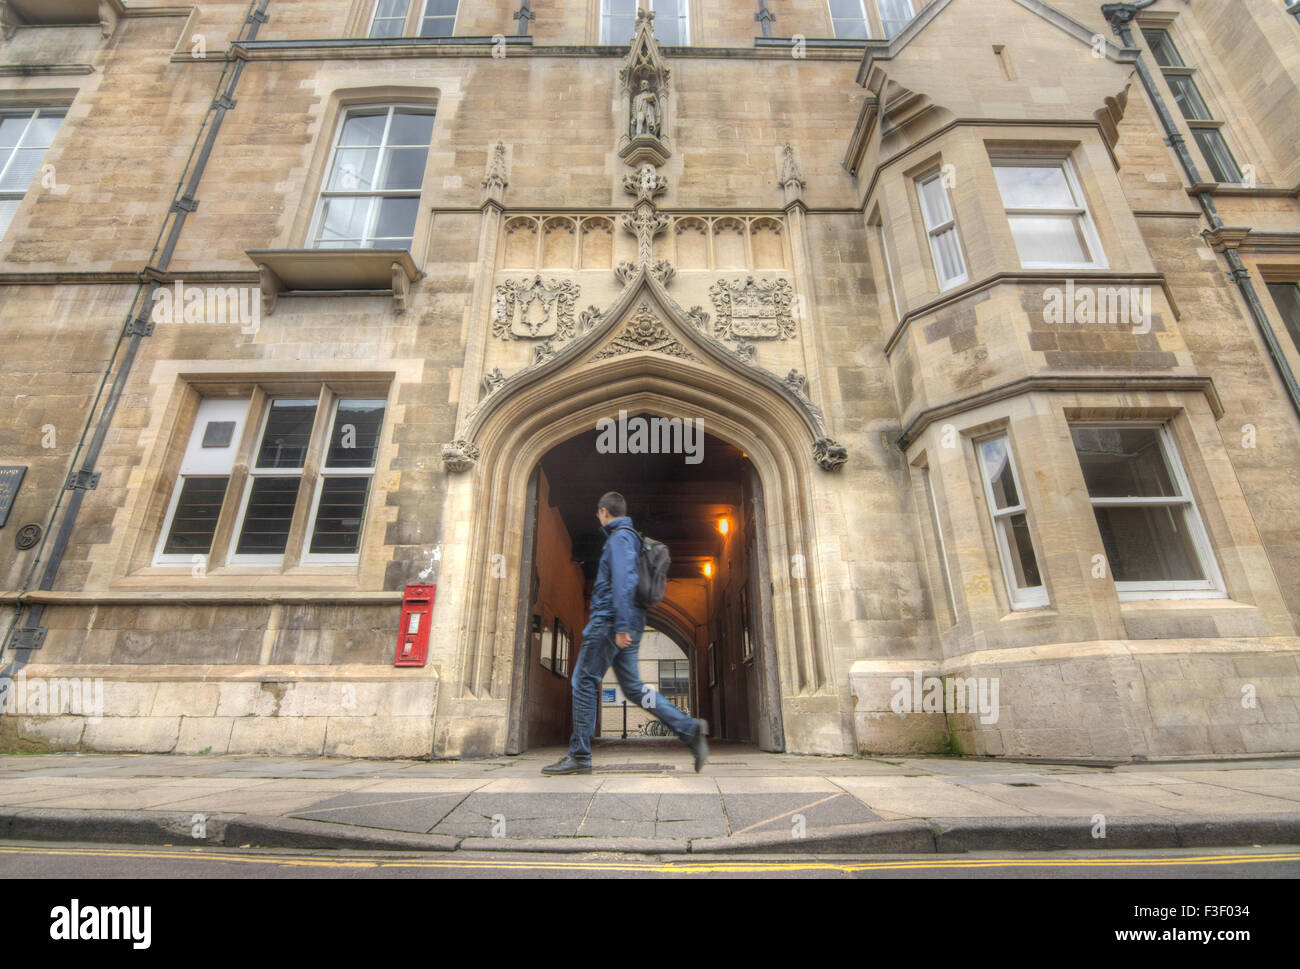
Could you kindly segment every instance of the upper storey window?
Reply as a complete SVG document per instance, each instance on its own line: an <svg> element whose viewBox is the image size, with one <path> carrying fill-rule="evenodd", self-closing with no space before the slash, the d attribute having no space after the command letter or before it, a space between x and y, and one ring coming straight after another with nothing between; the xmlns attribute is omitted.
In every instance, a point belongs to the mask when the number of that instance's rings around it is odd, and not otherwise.
<svg viewBox="0 0 1300 969"><path fill-rule="evenodd" d="M689 44L688 0L642 0L646 10L655 13L654 32L659 44L667 46L684 46ZM636 0L601 0L600 44L619 45L629 43L635 31L638 4Z"/></svg>
<svg viewBox="0 0 1300 969"><path fill-rule="evenodd" d="M1072 268L1103 267L1105 262L1100 243L1082 192L1068 159L994 159L994 170L1023 268Z"/></svg>
<svg viewBox="0 0 1300 969"><path fill-rule="evenodd" d="M332 154L329 173L320 195L311 244L317 248L411 248L419 206L419 200L435 114L429 109L396 106L354 109L345 115Z"/></svg>
<svg viewBox="0 0 1300 969"><path fill-rule="evenodd" d="M7 230L28 188L38 172L45 153L52 141L66 113L65 108L39 108L0 114L0 237Z"/></svg>
<svg viewBox="0 0 1300 969"><path fill-rule="evenodd" d="M413 0L376 0L369 36L373 38L409 36L408 25L411 14L415 14L415 22L409 26L415 36L428 37L453 36L458 8L458 0Z"/></svg>
<svg viewBox="0 0 1300 969"><path fill-rule="evenodd" d="M834 36L838 38L869 38L870 28L863 0L829 0L829 4Z"/></svg>
<svg viewBox="0 0 1300 969"><path fill-rule="evenodd" d="M1141 31L1153 57L1159 65L1175 101L1187 122L1215 181L1222 183L1240 183L1244 178L1221 130L1222 122L1215 120L1195 80L1196 69L1187 65L1168 31L1160 28L1146 28Z"/></svg>
<svg viewBox="0 0 1300 969"><path fill-rule="evenodd" d="M898 35L915 16L913 0L877 0L878 11L881 19L883 32L887 39L891 39Z"/></svg>

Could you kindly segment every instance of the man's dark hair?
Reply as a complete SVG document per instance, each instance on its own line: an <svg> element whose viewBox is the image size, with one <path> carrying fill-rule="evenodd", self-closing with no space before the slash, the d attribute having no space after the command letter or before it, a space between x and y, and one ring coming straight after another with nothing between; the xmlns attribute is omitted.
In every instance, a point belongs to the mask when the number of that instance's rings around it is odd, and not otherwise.
<svg viewBox="0 0 1300 969"><path fill-rule="evenodd" d="M625 498L620 493L611 491L604 494L598 501L598 508L604 508L612 517L617 518L624 517L627 512L627 504Z"/></svg>

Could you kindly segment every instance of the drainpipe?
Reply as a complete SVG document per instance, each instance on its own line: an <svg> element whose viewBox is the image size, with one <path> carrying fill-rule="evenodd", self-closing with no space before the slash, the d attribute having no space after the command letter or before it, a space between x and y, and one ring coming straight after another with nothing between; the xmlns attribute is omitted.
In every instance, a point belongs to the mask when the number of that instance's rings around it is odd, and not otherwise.
<svg viewBox="0 0 1300 969"><path fill-rule="evenodd" d="M1213 199L1207 190L1194 188L1194 193L1210 226L1210 234L1216 249L1220 249L1229 266L1229 274L1240 290L1285 387L1293 408L1300 416L1300 389L1236 247L1249 231L1232 227L1225 228ZM1186 176L1194 187L1201 185L1202 181L1194 160L1141 55L1135 63L1143 86L1158 115L1168 144L1173 147ZM1156 0L1145 0L1139 3L1108 3L1101 7L1102 13L1127 48L1136 48L1130 25L1139 10L1149 7Z"/></svg>
<svg viewBox="0 0 1300 969"><path fill-rule="evenodd" d="M126 345L91 439L81 457L81 468L70 475L63 490L71 494L37 589L44 591L52 589L86 493L96 487L101 474L95 467L139 349L141 340L152 333L153 294L159 287L158 276L167 271L188 215L197 209L196 192L227 111L235 106L234 93L245 62L227 53L227 67L217 85L218 97L212 102L187 165L190 175L182 179L159 235L160 242L166 232L160 255L157 242L152 255L160 257L146 268L151 280L137 289L138 313L135 300L118 342L118 350L126 339ZM21 653L2 671L9 678L30 659L29 650L40 648L48 631L41 626L45 603L32 604L21 629L12 631L10 646ZM261 25L268 21L266 10L270 0L251 0L237 43L255 39ZM39 551L24 584L25 590L41 560ZM116 348L101 382L101 389L112 371ZM61 492L50 520L58 516L58 505L65 495Z"/></svg>

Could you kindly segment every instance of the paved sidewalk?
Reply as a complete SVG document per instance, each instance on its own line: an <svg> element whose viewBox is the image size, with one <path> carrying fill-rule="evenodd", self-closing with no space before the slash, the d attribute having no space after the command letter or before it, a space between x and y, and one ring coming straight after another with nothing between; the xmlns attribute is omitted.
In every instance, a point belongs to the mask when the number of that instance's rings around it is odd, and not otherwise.
<svg viewBox="0 0 1300 969"><path fill-rule="evenodd" d="M596 741L593 776L543 777L539 768L562 757L563 748L544 748L514 757L459 761L388 761L277 757L68 754L0 756L0 839L422 850L616 851L642 853L755 851L855 853L1108 848L1223 847L1246 844L1300 844L1300 758L1128 765L1112 767L1049 765L945 757L831 758L764 753L748 746L716 742L703 773L694 773L690 753L677 741Z"/></svg>

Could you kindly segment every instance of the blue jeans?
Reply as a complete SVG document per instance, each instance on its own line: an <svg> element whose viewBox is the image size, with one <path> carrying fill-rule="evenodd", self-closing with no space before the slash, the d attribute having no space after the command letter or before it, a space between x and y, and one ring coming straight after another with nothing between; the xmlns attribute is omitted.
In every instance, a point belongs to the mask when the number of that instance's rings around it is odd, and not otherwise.
<svg viewBox="0 0 1300 969"><path fill-rule="evenodd" d="M606 672L612 664L620 686L627 700L646 709L670 727L683 742L689 742L695 730L695 721L666 700L655 689L645 686L639 678L638 652L641 633L632 633L632 645L621 649L617 646L612 623L597 623L584 630L584 638L571 681L573 698L573 730L569 751L570 756L580 763L589 764L591 760L591 745L599 703L601 685Z"/></svg>

